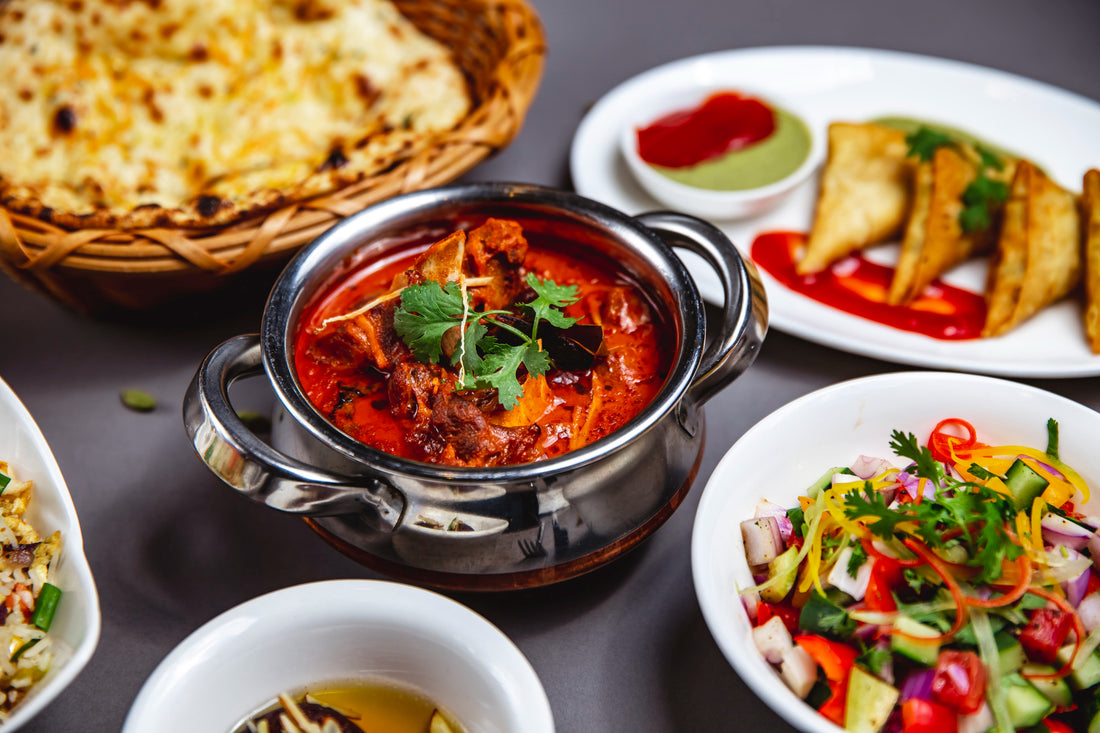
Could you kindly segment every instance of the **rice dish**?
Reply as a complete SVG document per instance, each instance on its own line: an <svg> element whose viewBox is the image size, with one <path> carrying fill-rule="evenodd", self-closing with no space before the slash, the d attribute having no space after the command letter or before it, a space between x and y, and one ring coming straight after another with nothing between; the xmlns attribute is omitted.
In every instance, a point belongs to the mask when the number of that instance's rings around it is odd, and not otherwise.
<svg viewBox="0 0 1100 733"><path fill-rule="evenodd" d="M54 577L61 547L61 535L57 531L44 538L23 518L32 496L33 482L29 480L18 480L7 463L0 461L0 560L0 687L0 721L6 720L10 712L48 672L56 651L47 632L62 592L50 582Z"/></svg>

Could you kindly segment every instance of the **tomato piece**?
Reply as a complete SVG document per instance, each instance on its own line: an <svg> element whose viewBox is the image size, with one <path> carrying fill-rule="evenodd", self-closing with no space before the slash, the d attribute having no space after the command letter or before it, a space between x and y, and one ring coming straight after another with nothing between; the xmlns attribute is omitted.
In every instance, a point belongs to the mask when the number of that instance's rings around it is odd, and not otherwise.
<svg viewBox="0 0 1100 733"><path fill-rule="evenodd" d="M933 701L916 698L909 698L901 707L903 733L958 733L958 715L954 710Z"/></svg>
<svg viewBox="0 0 1100 733"><path fill-rule="evenodd" d="M932 683L932 693L934 700L960 713L973 713L981 708L985 696L987 680L987 672L978 655L973 651L943 650L938 656Z"/></svg>
<svg viewBox="0 0 1100 733"><path fill-rule="evenodd" d="M1022 629L1018 638L1030 660L1046 664L1053 664L1056 660L1057 651L1063 644L1073 626L1073 616L1060 609L1054 608L1042 608L1033 610L1028 622Z"/></svg>
<svg viewBox="0 0 1100 733"><path fill-rule="evenodd" d="M828 681L832 683L846 683L850 670L859 654L858 650L842 642L834 641L818 635L806 634L794 638L795 643L802 647L823 670Z"/></svg>
<svg viewBox="0 0 1100 733"><path fill-rule="evenodd" d="M773 603L761 602L758 604L757 617L757 626L762 625L773 617L778 616L792 635L798 631L799 611L791 605L787 603Z"/></svg>
<svg viewBox="0 0 1100 733"><path fill-rule="evenodd" d="M889 612L897 610L896 602L891 592L893 588L900 586L903 581L903 569L901 564L886 557L876 557L873 563L870 578L864 600L867 609L874 611L885 611Z"/></svg>

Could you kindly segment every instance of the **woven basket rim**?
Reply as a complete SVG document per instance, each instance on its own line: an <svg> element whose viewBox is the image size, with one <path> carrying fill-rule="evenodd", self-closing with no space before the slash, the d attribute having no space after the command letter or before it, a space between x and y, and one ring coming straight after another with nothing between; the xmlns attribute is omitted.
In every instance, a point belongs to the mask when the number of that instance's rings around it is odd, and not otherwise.
<svg viewBox="0 0 1100 733"><path fill-rule="evenodd" d="M287 256L342 219L378 201L403 193L450 182L511 142L518 133L541 79L546 50L545 36L537 13L526 0L469 0L483 16L490 12L507 45L492 71L488 90L456 127L438 138L432 145L388 170L336 190L220 227L204 229L173 227L127 229L65 228L0 206L0 257L10 275L20 271L44 279L51 270L118 275L163 273L204 277L226 275L272 259Z"/></svg>

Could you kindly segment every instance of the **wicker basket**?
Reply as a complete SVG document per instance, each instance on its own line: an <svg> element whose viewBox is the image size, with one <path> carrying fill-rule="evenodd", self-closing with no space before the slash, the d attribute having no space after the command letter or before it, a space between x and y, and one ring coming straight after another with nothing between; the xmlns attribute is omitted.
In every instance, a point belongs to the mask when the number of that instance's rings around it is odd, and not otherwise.
<svg viewBox="0 0 1100 733"><path fill-rule="evenodd" d="M423 32L449 47L465 74L474 97L472 110L460 124L432 147L386 171L331 193L225 227L212 229L66 229L0 208L0 268L16 280L42 291L75 310L87 313L150 308L190 294L220 289L246 270L279 267L299 248L343 218L375 202L403 193L450 182L510 142L517 134L540 81L545 53L544 35L536 12L523 0L393 0L403 14Z"/></svg>

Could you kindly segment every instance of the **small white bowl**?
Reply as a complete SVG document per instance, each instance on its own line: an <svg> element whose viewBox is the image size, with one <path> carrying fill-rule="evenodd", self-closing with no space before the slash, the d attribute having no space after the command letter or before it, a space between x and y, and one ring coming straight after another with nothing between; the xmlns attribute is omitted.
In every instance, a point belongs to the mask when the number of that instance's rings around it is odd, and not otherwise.
<svg viewBox="0 0 1100 733"><path fill-rule="evenodd" d="M709 220L735 220L760 215L775 207L793 190L807 180L819 165L823 156L822 137L815 123L795 106L764 94L760 95L744 90L737 90L790 112L802 120L810 137L810 150L801 165L785 177L773 183L752 189L723 191L703 189L681 183L664 176L641 158L637 148L637 130L674 111L696 107L710 95L728 88L701 88L697 86L686 86L663 94L640 95L629 123L621 130L619 138L620 150L636 180L654 198L668 207Z"/></svg>
<svg viewBox="0 0 1100 733"><path fill-rule="evenodd" d="M99 600L93 577L84 553L82 535L74 505L56 460L41 431L26 408L8 385L0 379L0 460L6 460L19 480L33 480L32 496L25 518L42 537L60 529L62 546L54 584L63 591L49 633L53 644L54 660L48 673L15 708L0 728L6 733L22 726L42 710L66 688L90 660L98 642L101 629Z"/></svg>
<svg viewBox="0 0 1100 733"><path fill-rule="evenodd" d="M1047 419L1059 421L1060 457L1078 472L1095 491L1087 507L1094 512L1100 501L1100 454L1095 447L1095 438L1100 432L1100 414L1076 402L1036 388L1001 379L957 373L903 372L852 380L815 391L775 411L744 434L724 456L704 488L695 518L692 540L692 571L697 597L707 625L726 659L749 687L779 715L797 729L813 733L837 733L842 730L794 695L752 644L750 621L737 590L753 585L739 529L741 520L752 518L757 501L763 496L788 508L828 467L853 462L860 454L891 459L894 455L888 446L891 432L895 429L915 434L923 443L939 420L956 416L972 423L982 443L1047 447Z"/></svg>
<svg viewBox="0 0 1100 733"><path fill-rule="evenodd" d="M181 642L155 669L136 698L124 724L123 733L189 733L196 731L227 733L281 692L293 692L322 683L353 679L383 679L417 690L452 715L471 733L553 733L554 725L549 702L534 669L515 645L491 623L464 606L435 592L393 582L369 580L337 580L305 584L276 591L246 602L216 617Z"/></svg>

